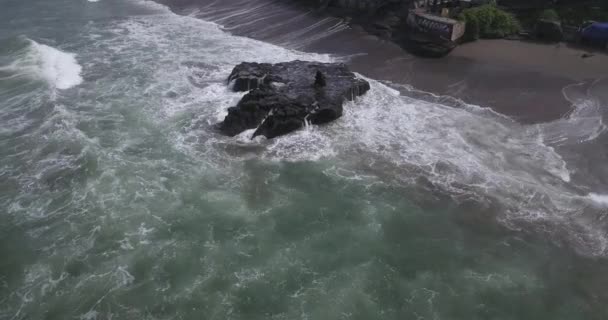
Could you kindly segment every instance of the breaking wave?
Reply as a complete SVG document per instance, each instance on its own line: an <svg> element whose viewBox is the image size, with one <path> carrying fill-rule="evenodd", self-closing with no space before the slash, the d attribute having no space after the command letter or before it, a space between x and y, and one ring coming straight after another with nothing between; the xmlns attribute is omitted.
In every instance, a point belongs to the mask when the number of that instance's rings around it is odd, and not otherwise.
<svg viewBox="0 0 608 320"><path fill-rule="evenodd" d="M43 80L53 89L65 90L75 86L81 84L83 80L81 76L82 69L81 65L77 62L75 54L62 51L53 47L25 38L25 46L14 53L14 61L8 65L0 67L0 71L10 73L10 77L25 76Z"/></svg>

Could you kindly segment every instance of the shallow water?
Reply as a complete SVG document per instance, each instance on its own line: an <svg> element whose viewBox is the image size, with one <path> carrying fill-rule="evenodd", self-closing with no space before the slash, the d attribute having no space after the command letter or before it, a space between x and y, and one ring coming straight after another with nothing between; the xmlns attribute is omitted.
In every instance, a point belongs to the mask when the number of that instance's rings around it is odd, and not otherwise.
<svg viewBox="0 0 608 320"><path fill-rule="evenodd" d="M485 108L419 91L407 85L370 80L373 90L345 108L345 116L328 126L313 127L269 141L248 139L250 132L231 139L217 134L214 127L243 94L231 92L224 81L234 65L242 61L273 62L294 60L347 61L349 57L301 52L289 44L300 39L312 43L343 29L331 21L308 25L279 45L232 35L213 21L224 16L177 15L155 2L106 0L97 1L6 1L0 16L0 257L0 319L481 319L603 319L608 316L607 299L606 176L600 164L606 137L602 120L606 103L600 80L566 87L563 94L576 106L568 117L545 124L523 125Z"/></svg>

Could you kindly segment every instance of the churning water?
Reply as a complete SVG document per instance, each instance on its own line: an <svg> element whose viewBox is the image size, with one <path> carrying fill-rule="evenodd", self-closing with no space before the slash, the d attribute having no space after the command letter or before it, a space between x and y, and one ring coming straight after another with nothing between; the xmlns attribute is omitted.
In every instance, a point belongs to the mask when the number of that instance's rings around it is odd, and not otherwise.
<svg viewBox="0 0 608 320"><path fill-rule="evenodd" d="M422 92L405 85L373 81L370 93L345 106L345 116L328 126L312 127L272 140L249 140L247 133L231 138L219 135L214 127L243 94L231 92L224 81L234 65L242 61L275 62L294 60L341 61L347 58L296 51L298 39L309 43L346 27L328 19L282 36L282 46L232 35L215 23L242 18L253 8L202 7L198 17L177 15L158 4L136 0L82 0L22 1L6 0L0 14L0 294L0 319L605 319L608 315L606 301L608 238L606 216L608 183L604 166L607 155L604 116L606 105L602 79L563 88L565 97L574 104L573 112L561 120L526 126L481 107ZM253 9L265 12L261 2ZM259 33L277 31L271 26Z"/></svg>

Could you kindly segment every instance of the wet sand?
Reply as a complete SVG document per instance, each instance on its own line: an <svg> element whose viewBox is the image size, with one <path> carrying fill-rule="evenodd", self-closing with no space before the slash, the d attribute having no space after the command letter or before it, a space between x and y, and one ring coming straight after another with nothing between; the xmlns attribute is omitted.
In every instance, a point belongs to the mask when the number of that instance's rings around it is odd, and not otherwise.
<svg viewBox="0 0 608 320"><path fill-rule="evenodd" d="M394 44L368 35L361 35L349 46L362 48L366 54L352 58L350 63L354 69L372 78L411 85L420 90L458 98L468 103L491 108L499 112L525 123L545 122L562 117L571 110L571 104L563 97L562 88L571 84L608 77L608 54L596 53L590 58L581 58L586 51L569 47L564 44L541 44L528 42L504 40L483 40L459 46L449 56L439 59L428 59L412 56Z"/></svg>
<svg viewBox="0 0 608 320"><path fill-rule="evenodd" d="M459 46L451 55L451 57L460 57L472 59L478 63L488 63L510 65L515 65L545 74L577 80L584 80L608 76L608 55L600 52L593 52L578 48L574 48L565 43L547 44L522 41L498 40L483 40ZM583 54L591 54L591 57L583 58Z"/></svg>

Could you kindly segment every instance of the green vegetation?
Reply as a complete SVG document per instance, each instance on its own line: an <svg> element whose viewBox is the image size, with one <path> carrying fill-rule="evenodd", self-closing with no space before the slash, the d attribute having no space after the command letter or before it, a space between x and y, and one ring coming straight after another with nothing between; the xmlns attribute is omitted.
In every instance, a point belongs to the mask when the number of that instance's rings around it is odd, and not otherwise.
<svg viewBox="0 0 608 320"><path fill-rule="evenodd" d="M574 25L578 25L588 20L607 22L608 20L608 4L604 7L598 6L584 6L563 6L556 8L562 20Z"/></svg>
<svg viewBox="0 0 608 320"><path fill-rule="evenodd" d="M465 40L472 41L482 38L500 38L517 33L520 29L520 25L517 19L512 14L500 9L494 5L491 4L465 10L460 14L459 19L467 23L466 27Z"/></svg>
<svg viewBox="0 0 608 320"><path fill-rule="evenodd" d="M554 21L560 21L560 18L557 12L553 9L544 9L540 14L539 19L543 20Z"/></svg>

